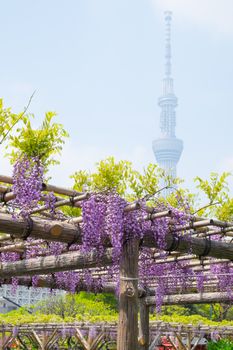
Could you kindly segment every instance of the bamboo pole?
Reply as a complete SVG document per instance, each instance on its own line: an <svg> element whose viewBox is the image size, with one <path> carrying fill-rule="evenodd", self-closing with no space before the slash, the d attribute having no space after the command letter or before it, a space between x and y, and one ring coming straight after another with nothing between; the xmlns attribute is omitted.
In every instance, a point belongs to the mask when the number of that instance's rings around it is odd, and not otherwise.
<svg viewBox="0 0 233 350"><path fill-rule="evenodd" d="M186 225L180 225L174 228L175 233L176 232L183 231L187 230L194 229L207 226L214 226L222 228L233 227L233 223L231 222L227 222L219 220L213 219L204 219L206 220L201 220L196 222L192 222Z"/></svg>
<svg viewBox="0 0 233 350"><path fill-rule="evenodd" d="M193 255L180 255L182 256L171 257L167 256L166 258L160 257L161 258L158 257L155 262L156 265L160 264L177 262L178 263L185 261L189 262L190 265L187 266L194 266L203 265L203 266L211 264L227 263L231 263L229 259L217 259L213 260L206 258L200 259L199 260L197 256Z"/></svg>
<svg viewBox="0 0 233 350"><path fill-rule="evenodd" d="M59 202L54 203L54 208L56 208L68 205L68 206L73 205L74 207L76 203L84 200L89 198L90 194L89 193L85 193L80 195L70 198L72 199L64 199L57 201ZM49 210L48 205L44 205L37 208L31 210L31 214L33 214L41 212L45 210Z"/></svg>
<svg viewBox="0 0 233 350"><path fill-rule="evenodd" d="M36 241L28 242L23 241L13 244L9 244L2 247L0 247L0 253L7 252L13 252L18 250L19 249L24 251L25 250L30 247L35 246L46 244L47 243L40 240L34 240Z"/></svg>
<svg viewBox="0 0 233 350"><path fill-rule="evenodd" d="M42 187L42 190L45 191L52 192L63 195L72 196L72 197L75 196L83 194L79 192L72 189L70 189L62 187L54 186L56 185L46 184L44 183ZM0 182L8 184L13 185L13 178L9 176L1 175L0 176Z"/></svg>

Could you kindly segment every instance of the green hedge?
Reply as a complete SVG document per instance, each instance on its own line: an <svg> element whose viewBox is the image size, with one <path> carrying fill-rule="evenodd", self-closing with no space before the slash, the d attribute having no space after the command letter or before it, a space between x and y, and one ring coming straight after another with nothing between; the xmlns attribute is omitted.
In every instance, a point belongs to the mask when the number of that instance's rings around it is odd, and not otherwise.
<svg viewBox="0 0 233 350"><path fill-rule="evenodd" d="M94 323L101 322L116 322L118 319L118 307L116 298L111 294L98 294L83 292L81 292L75 295L65 295L64 297L56 298L54 296L47 301L36 305L31 308L32 314L28 313L27 307L23 307L17 310L12 311L6 314L0 314L0 323L17 325L31 323L46 323L79 322L86 321ZM176 310L173 314L167 315L150 315L150 320L160 320L166 322L175 322L183 324L190 324L197 325L199 324L223 326L229 325L233 326L233 321L228 321L216 322L199 315L193 315L189 316L185 315L180 315L180 310Z"/></svg>
<svg viewBox="0 0 233 350"><path fill-rule="evenodd" d="M208 350L233 350L233 342L226 339L223 339L217 342L209 342L208 345Z"/></svg>

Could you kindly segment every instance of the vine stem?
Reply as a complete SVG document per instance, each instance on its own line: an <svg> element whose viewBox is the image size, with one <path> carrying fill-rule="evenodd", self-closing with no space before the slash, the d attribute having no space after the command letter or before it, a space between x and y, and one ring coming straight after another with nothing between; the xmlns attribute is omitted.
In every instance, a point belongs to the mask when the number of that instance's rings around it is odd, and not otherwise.
<svg viewBox="0 0 233 350"><path fill-rule="evenodd" d="M200 208L196 211L191 214L194 215L198 213L200 211L204 209L206 209L212 206L215 206L221 204L221 202L217 202L215 203L211 203Z"/></svg>
<svg viewBox="0 0 233 350"><path fill-rule="evenodd" d="M14 127L20 120L24 116L28 109L35 94L36 90L35 90L30 97L27 105L24 109L23 113L21 114L20 115L16 120L11 127L2 138L0 141L0 145L2 144L9 134L10 132Z"/></svg>

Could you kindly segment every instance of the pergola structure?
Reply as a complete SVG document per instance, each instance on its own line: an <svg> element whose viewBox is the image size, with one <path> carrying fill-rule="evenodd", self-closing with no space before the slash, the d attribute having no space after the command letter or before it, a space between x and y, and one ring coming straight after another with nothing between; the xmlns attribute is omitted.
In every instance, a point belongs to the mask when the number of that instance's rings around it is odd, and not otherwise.
<svg viewBox="0 0 233 350"><path fill-rule="evenodd" d="M80 346L86 350L115 349L115 344L117 336L117 323L95 323L94 328L92 323L78 323L67 323L29 324L17 326L7 325L0 326L0 349L5 349L13 344L23 349L28 349L31 344L41 350L51 350L59 348L63 348L76 349ZM233 331L233 326L224 326L189 325L181 325L177 323L169 323L157 321L150 324L151 332L151 343L148 349L153 350L162 340L171 344L175 350L194 350L197 345L204 342L213 337L217 340L226 337L232 337Z"/></svg>
<svg viewBox="0 0 233 350"><path fill-rule="evenodd" d="M138 267L141 257L141 247L146 247L150 250L154 265L180 263L184 268L188 268L196 273L201 272L204 277L209 275L212 265L224 264L231 268L233 257L233 223L199 217L192 217L184 224L174 226L173 214L172 210L159 211L150 207L144 208L146 215L141 219L147 221L167 218L169 222L169 228L165 236L166 248L163 249L170 254L161 254L157 239L149 230L142 239L133 236L129 239L125 240L122 249L119 270L119 275L113 271L110 277L108 271L113 261L113 250L110 241L106 241L106 248L99 259L98 252L94 250L87 254L83 254L81 249L77 249L82 243L82 217L71 218L64 215L57 216L51 215L46 204L32 210L29 218L25 219L21 217L13 218L9 209L15 197L12 191L13 178L6 176L0 176L0 199L1 203L0 214L0 232L4 234L0 239L0 253L15 252L21 256L19 260L0 263L0 278L3 283L9 283L12 277L17 277L19 284L32 286L32 276L37 276L37 287L62 288L66 289L66 285L58 285L54 276L55 272L68 271L77 271L82 277L82 271L87 269L94 279L101 280L101 291L115 292L119 280L119 318L117 336L117 350L149 349L149 307L155 304L155 289L159 284L163 284L163 278L170 279L169 275L154 277L147 281L147 289L141 285ZM231 302L231 296L229 292L232 288L231 272L228 272L229 284L226 292L218 289L218 275L211 274L212 279L206 279L202 293L198 292L196 280L191 281L185 292L177 279L176 291L169 295L165 295L163 299L163 305L178 304L223 302ZM75 191L50 185L43 185L42 194L51 191L57 195L55 207L69 206L80 207L80 204L90 197L90 193L79 193ZM36 257L25 258L28 248L45 246L49 242L59 242L63 244L62 250L59 254L47 255L41 251ZM139 201L126 205L123 211L127 212L141 210L141 205ZM86 290L86 286L81 283L76 288ZM140 308L140 322L138 318L138 312Z"/></svg>

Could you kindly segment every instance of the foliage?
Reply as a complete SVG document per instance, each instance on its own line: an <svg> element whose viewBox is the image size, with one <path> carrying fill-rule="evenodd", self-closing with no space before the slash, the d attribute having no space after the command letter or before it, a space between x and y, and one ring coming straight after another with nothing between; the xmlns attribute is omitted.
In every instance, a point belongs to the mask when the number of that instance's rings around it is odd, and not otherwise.
<svg viewBox="0 0 233 350"><path fill-rule="evenodd" d="M208 180L204 180L199 177L194 178L196 183L197 181L197 188L203 192L208 201L207 206L202 209L204 210L199 210L198 213L199 215L206 214L204 215L211 214L215 214L216 210L216 205L222 205L229 198L228 195L229 190L227 182L227 178L231 175L227 172L224 172L220 175L216 173L212 172L210 175L210 179Z"/></svg>
<svg viewBox="0 0 233 350"><path fill-rule="evenodd" d="M78 191L85 191L83 190L92 191L105 191L115 189L121 196L125 193L128 183L129 179L129 175L131 171L131 163L123 160L116 162L113 157L110 157L105 160L100 161L97 165L97 172L92 173L85 171L78 171L70 177L74 179L74 189Z"/></svg>
<svg viewBox="0 0 233 350"><path fill-rule="evenodd" d="M117 322L118 318L116 299L112 295L106 294L97 294L82 292L75 296L75 306L76 313L70 310L71 298L67 304L68 306L67 314L63 315L63 304L60 311L58 305L53 311L50 302L46 303L43 307L37 305L31 309L33 313L29 314L26 307L21 308L10 312L6 314L0 314L0 323L17 325L31 323L50 323L88 322L92 323L103 322ZM150 321L154 321L173 322L183 324L218 326L233 326L233 321L229 321L225 320L221 322L213 321L199 315L180 315L175 312L172 312L168 315L160 315L150 314ZM49 305L46 312L46 304Z"/></svg>
<svg viewBox="0 0 233 350"><path fill-rule="evenodd" d="M63 207L61 210L61 213L63 213L68 216L71 217L77 217L81 216L81 208L72 207L66 206L67 207Z"/></svg>
<svg viewBox="0 0 233 350"><path fill-rule="evenodd" d="M210 320L214 321L219 322L223 320L233 321L233 306L232 306L228 303L229 304L220 303L222 304L216 303L214 304L189 304L182 306L179 305L165 306L162 307L162 315L171 315L184 316L199 315Z"/></svg>
<svg viewBox="0 0 233 350"><path fill-rule="evenodd" d="M228 195L225 200L216 208L215 212L215 216L221 220L226 221L232 221L233 219L233 198L230 198Z"/></svg>
<svg viewBox="0 0 233 350"><path fill-rule="evenodd" d="M186 309L188 314L198 314L204 317L206 317L214 321L220 321L225 319L228 320L233 320L233 307L229 304L220 303L222 304L215 303L217 304L202 304L204 305L199 304L187 305Z"/></svg>
<svg viewBox="0 0 233 350"><path fill-rule="evenodd" d="M18 114L12 113L11 108L4 108L2 99L0 99L0 145L10 137L14 127L15 127L22 119L25 124L29 118L25 115L25 111Z"/></svg>
<svg viewBox="0 0 233 350"><path fill-rule="evenodd" d="M197 185L198 193L190 193L190 191L182 187L183 181L178 178L172 179L164 173L164 171L155 164L150 164L141 171L134 169L131 162L124 160L116 161L113 157L109 157L97 163L95 172L85 171L81 170L74 173L71 177L74 181L74 189L78 191L102 191L115 190L117 193L128 201L133 201L144 198L146 199L148 205L169 205L191 214L196 213L200 216L208 216L215 217L221 220L233 220L233 200L229 193L228 179L231 174L225 171L221 174L211 173L209 179L204 179L196 176L195 181ZM168 197L164 198L164 187L170 187L174 189ZM206 204L201 204L204 198Z"/></svg>
<svg viewBox="0 0 233 350"><path fill-rule="evenodd" d="M174 314L178 316L186 316L190 315L190 310L187 308L183 306L177 305L172 305L170 306L164 306L163 305L161 314L163 315L167 315L172 316Z"/></svg>
<svg viewBox="0 0 233 350"><path fill-rule="evenodd" d="M180 191L180 197L187 197L191 201L193 197L187 190L182 189L176 190L175 186L179 185L183 182L179 179L172 179L165 175L164 171L155 164L150 164L141 171L135 170L131 162L124 160L116 161L113 157L109 157L104 160L101 160L96 166L96 171L90 172L81 170L74 173L71 177L74 181L74 189L79 192L84 191L92 191L96 192L103 191L109 191L113 190L128 201L132 201L144 198L149 202L154 203L158 200L163 201L162 197L164 193L162 190L163 186L161 184L165 184L165 187L173 187L176 193ZM177 204L179 198L173 194L167 199L170 204Z"/></svg>
<svg viewBox="0 0 233 350"><path fill-rule="evenodd" d="M99 161L97 168L97 172L91 175L93 185L96 190L100 191L114 189L121 195L125 192L131 168L131 163L123 160L116 163L113 157L109 157L104 161Z"/></svg>
<svg viewBox="0 0 233 350"><path fill-rule="evenodd" d="M198 184L197 187L199 190L199 196L203 193L207 201L206 205L200 210L196 213L201 216L203 215L207 216L208 215L212 216L224 221L229 221L233 220L233 199L229 191L228 178L232 175L228 172L223 172L222 174L212 173L211 172L209 180L199 178L201 177L196 177L195 180Z"/></svg>
<svg viewBox="0 0 233 350"><path fill-rule="evenodd" d="M216 201L221 201L225 198L227 194L226 193L228 190L227 182L226 180L230 175L230 173L224 171L220 177L217 173L211 172L209 182L208 180L204 180L199 177L195 177L195 181L199 183L197 187L203 191L207 197L209 201L210 204L212 204Z"/></svg>
<svg viewBox="0 0 233 350"><path fill-rule="evenodd" d="M18 134L15 136L11 135L10 138L9 144L13 149L10 155L11 162L13 163L22 156L26 156L30 159L31 158L38 158L47 171L49 166L49 165L60 164L53 156L60 153L62 149L62 145L64 144L64 138L68 137L68 134L65 130L61 124L53 122L53 118L57 115L53 112L47 112L40 128L36 129L33 129L31 122L28 118L23 119L24 125L21 129L18 129Z"/></svg>
<svg viewBox="0 0 233 350"><path fill-rule="evenodd" d="M233 321L225 320L224 320L220 322L210 320L202 316L198 315L192 315L188 316L184 315L179 315L175 313L174 313L170 315L150 315L150 320L152 321L156 321L161 320L165 322L173 322L177 323L186 324L198 325L200 324L212 326L233 326Z"/></svg>
<svg viewBox="0 0 233 350"><path fill-rule="evenodd" d="M67 294L62 296L58 296L47 300L41 303L34 308L38 313L47 314L54 314L59 316L63 318L80 316L88 318L94 316L115 316L117 312L117 305L116 298L111 294L97 294L81 292L77 294Z"/></svg>
<svg viewBox="0 0 233 350"><path fill-rule="evenodd" d="M208 343L208 348L206 349L211 350L233 350L233 341L231 341L226 339L222 339L217 342L213 342L213 341Z"/></svg>
<svg viewBox="0 0 233 350"><path fill-rule="evenodd" d="M57 323L64 322L62 318L58 316L53 314L49 315L45 315L41 314L40 315L34 314L30 314L23 308L19 308L21 309L10 311L9 313L5 314L0 314L0 323L3 324L8 324L17 325L31 323Z"/></svg>
<svg viewBox="0 0 233 350"><path fill-rule="evenodd" d="M155 164L150 164L145 168L143 169L143 173L138 172L140 171L132 170L130 175L129 173L129 184L130 188L137 198L142 198L146 196L153 196L159 191L160 183L159 183L165 172L161 169Z"/></svg>

